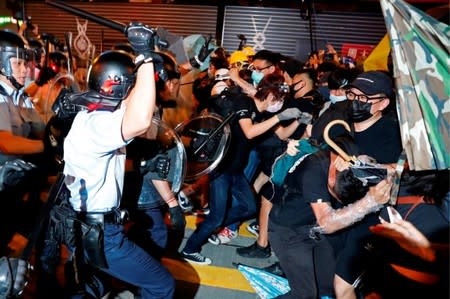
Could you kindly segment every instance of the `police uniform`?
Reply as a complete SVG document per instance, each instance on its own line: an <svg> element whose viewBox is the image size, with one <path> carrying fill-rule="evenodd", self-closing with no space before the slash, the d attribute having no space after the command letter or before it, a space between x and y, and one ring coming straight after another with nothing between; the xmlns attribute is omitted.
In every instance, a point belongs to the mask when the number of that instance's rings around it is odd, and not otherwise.
<svg viewBox="0 0 450 299"><path fill-rule="evenodd" d="M66 185L71 194L70 202L75 211L88 215L95 215L102 214L104 222L104 250L107 266L99 269L113 276L141 288L141 298L172 298L174 290L174 280L169 272L155 259L126 237L123 225L117 222L117 217L112 216L119 206L123 188L125 161L125 147L129 141L124 141L121 134L122 120L126 109L122 108L113 112L101 111L89 112L85 111L79 112L75 118L71 129L64 142L65 164L64 170Z"/></svg>

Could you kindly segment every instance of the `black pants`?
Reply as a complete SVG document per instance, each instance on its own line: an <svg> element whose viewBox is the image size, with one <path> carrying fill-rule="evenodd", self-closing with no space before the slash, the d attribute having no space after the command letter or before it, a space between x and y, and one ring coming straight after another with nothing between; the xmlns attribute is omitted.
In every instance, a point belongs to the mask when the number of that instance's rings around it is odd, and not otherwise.
<svg viewBox="0 0 450 299"><path fill-rule="evenodd" d="M269 224L269 240L272 247L289 282L291 290L287 295L281 298L311 299L315 299L321 296L332 296L334 293L333 283L335 266L335 262L333 249L324 237L314 241L309 235L309 227L302 227L294 230L290 228L278 225L270 221Z"/></svg>

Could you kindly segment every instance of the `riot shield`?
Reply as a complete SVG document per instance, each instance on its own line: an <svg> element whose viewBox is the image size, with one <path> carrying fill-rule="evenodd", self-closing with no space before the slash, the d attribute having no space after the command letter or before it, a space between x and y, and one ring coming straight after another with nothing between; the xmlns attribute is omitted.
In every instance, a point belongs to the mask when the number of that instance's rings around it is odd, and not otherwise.
<svg viewBox="0 0 450 299"><path fill-rule="evenodd" d="M186 121L176 126L175 130L181 138L187 154L187 166L185 180L186 182L193 181L210 172L217 167L227 151L230 139L231 131L228 122L231 117L224 119L220 115L209 113L211 114L203 114L192 119Z"/></svg>
<svg viewBox="0 0 450 299"><path fill-rule="evenodd" d="M154 118L152 120L152 125L144 137L149 140L148 146L153 148L148 148L148 155L146 155L146 159L152 158L152 156L162 153L168 155L170 166L168 174L164 180L170 182L172 191L176 193L180 190L185 178L187 161L186 152L181 139L175 131L167 126L160 119ZM162 179L159 175L156 170L154 172L150 171L146 176L147 178Z"/></svg>

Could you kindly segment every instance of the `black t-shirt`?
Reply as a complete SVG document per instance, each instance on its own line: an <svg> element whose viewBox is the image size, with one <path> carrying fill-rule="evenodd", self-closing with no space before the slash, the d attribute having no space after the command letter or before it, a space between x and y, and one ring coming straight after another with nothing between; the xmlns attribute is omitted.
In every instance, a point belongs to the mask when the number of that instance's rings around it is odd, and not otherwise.
<svg viewBox="0 0 450 299"><path fill-rule="evenodd" d="M397 162L402 150L402 146L398 121L393 115L384 115L384 116L367 129L362 132L355 132L354 137L355 143L358 145L360 153L371 156L376 159L378 163L393 163Z"/></svg>
<svg viewBox="0 0 450 299"><path fill-rule="evenodd" d="M253 99L245 94L242 94L233 99L233 110L236 114L232 121L230 122L231 134L231 138L227 152L218 169L221 171L225 171L233 173L238 173L243 171L247 163L249 154L252 144L250 140L246 137L239 124L239 120L247 118L251 119L253 123L259 122L263 120L263 114L258 111Z"/></svg>
<svg viewBox="0 0 450 299"><path fill-rule="evenodd" d="M325 143L323 136L324 130L328 123L334 120L343 120L350 124L349 115L349 104L352 103L348 100L330 104L328 108L314 121L311 133L311 139L315 140L320 144ZM333 139L335 137L343 135L348 133L345 128L341 125L334 125L329 131L329 137Z"/></svg>
<svg viewBox="0 0 450 299"><path fill-rule="evenodd" d="M318 115L320 110L323 105L323 101L321 95L316 90L312 90L304 95L304 97L295 99L290 98L286 100L284 105L283 110L289 108L298 108L300 111L308 113L312 115L314 120ZM306 128L306 124L300 124L293 134L290 137L293 139L300 139L303 135ZM292 120L289 120L282 123L283 126L286 126L292 122Z"/></svg>
<svg viewBox="0 0 450 299"><path fill-rule="evenodd" d="M328 177L328 172L330 160L330 155L328 150L323 150L306 157L297 167L293 172L288 174L285 179L285 184L281 187L276 189L273 201L273 206L270 214L270 218L274 223L294 229L303 226L316 225L316 219L312 210L310 204L320 199L324 202L331 202L332 206L336 206L337 202L330 194L327 187Z"/></svg>

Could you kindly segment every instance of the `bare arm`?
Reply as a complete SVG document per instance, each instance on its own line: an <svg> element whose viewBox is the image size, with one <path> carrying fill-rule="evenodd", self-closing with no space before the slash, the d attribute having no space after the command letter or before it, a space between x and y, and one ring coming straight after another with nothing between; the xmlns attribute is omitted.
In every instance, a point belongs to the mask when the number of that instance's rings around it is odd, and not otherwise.
<svg viewBox="0 0 450 299"><path fill-rule="evenodd" d="M126 109L122 123L122 135L125 140L129 140L146 132L150 126L155 106L155 101L156 94L154 76L154 67L153 63L143 63L137 71L136 84L126 99Z"/></svg>
<svg viewBox="0 0 450 299"><path fill-rule="evenodd" d="M410 222L401 219L390 223L381 219L381 224L369 227L371 231L376 234L393 240L399 244L402 248L426 261L435 262L438 255L442 255L442 257L448 261L449 249L449 244L442 244L432 243Z"/></svg>
<svg viewBox="0 0 450 299"><path fill-rule="evenodd" d="M8 131L0 131L0 152L7 155L22 155L42 153L44 150L44 145L42 140L38 140L30 139L19 136L14 135Z"/></svg>
<svg viewBox="0 0 450 299"><path fill-rule="evenodd" d="M274 116L262 122L254 124L250 118L244 118L239 120L239 124L247 139L252 139L266 132L279 122L279 118L276 116Z"/></svg>
<svg viewBox="0 0 450 299"><path fill-rule="evenodd" d="M250 96L254 96L256 92L256 88L251 84L246 81L239 76L239 69L237 68L231 68L229 72L230 76L230 79L238 86L242 89L244 93Z"/></svg>
<svg viewBox="0 0 450 299"><path fill-rule="evenodd" d="M275 134L282 140L287 140L295 131L298 127L299 127L300 123L298 120L294 120L291 124L286 127L280 126L278 126L275 130Z"/></svg>
<svg viewBox="0 0 450 299"><path fill-rule="evenodd" d="M173 207L178 206L178 202L174 194L171 189L170 185L167 181L161 180L152 180L152 182L158 192L161 196L164 201L169 207L169 208Z"/></svg>

